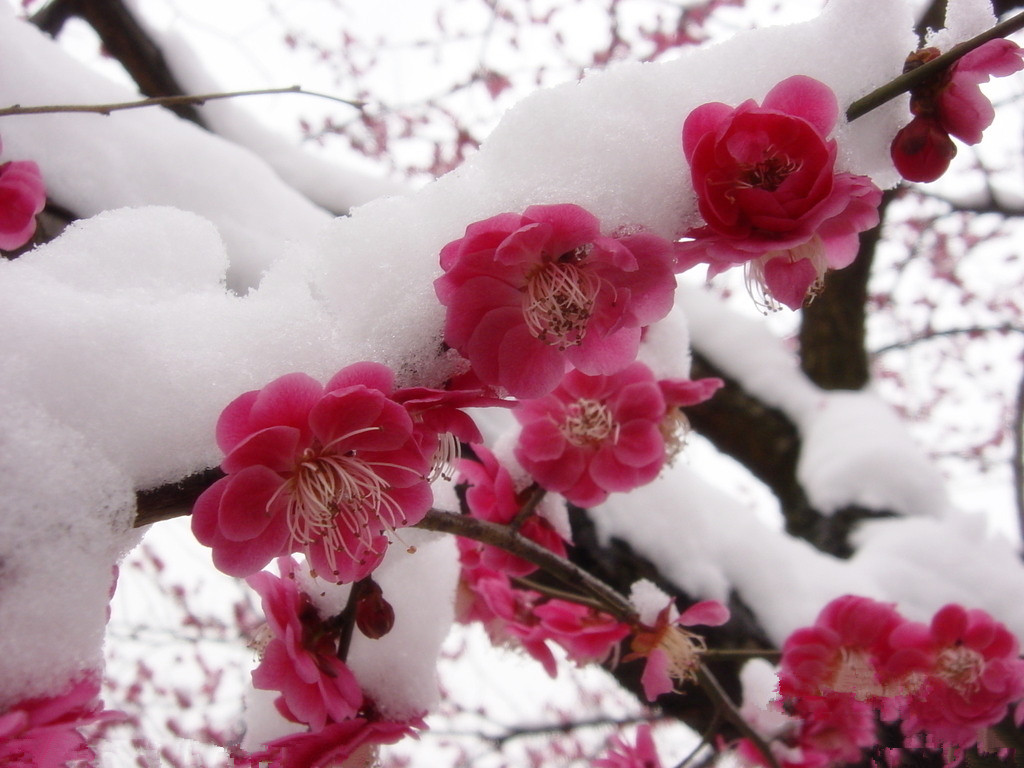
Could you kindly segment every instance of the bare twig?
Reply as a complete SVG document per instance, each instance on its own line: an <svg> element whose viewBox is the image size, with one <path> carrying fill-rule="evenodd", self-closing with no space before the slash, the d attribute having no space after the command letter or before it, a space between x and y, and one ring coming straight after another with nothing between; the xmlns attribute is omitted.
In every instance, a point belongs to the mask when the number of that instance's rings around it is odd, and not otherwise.
<svg viewBox="0 0 1024 768"><path fill-rule="evenodd" d="M1005 37L1014 32L1024 28L1024 11L998 24L973 38L957 45L933 60L899 76L852 103L847 109L846 116L848 121L853 121L931 78L935 76L966 54L993 39Z"/></svg>
<svg viewBox="0 0 1024 768"><path fill-rule="evenodd" d="M1011 334L1024 334L1024 327L1007 324L1002 324L997 326L973 326L930 331L905 340L888 344L874 350L873 355L880 355L888 352L907 348L922 342L944 337L964 335L973 336L990 333Z"/></svg>
<svg viewBox="0 0 1024 768"><path fill-rule="evenodd" d="M14 105L0 109L0 117L27 115L67 113L91 113L108 115L115 111L121 111L156 106L170 106L187 104L202 105L209 101L249 96L282 94L291 93L317 97L345 104L360 110L366 106L365 102L345 99L328 94L306 90L297 84L289 87L228 92L157 97L142 99L134 101L99 104L55 105L26 106Z"/></svg>

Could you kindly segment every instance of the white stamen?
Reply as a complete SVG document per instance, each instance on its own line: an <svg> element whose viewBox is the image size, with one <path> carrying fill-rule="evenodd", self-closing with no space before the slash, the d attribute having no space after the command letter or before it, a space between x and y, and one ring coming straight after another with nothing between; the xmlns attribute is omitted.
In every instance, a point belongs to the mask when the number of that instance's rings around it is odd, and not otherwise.
<svg viewBox="0 0 1024 768"><path fill-rule="evenodd" d="M588 399L581 399L568 406L566 417L559 429L569 442L580 447L599 444L611 438L612 442L617 442L619 434L619 427L608 407L600 401Z"/></svg>
<svg viewBox="0 0 1024 768"><path fill-rule="evenodd" d="M769 251L761 256L746 263L744 275L747 290L756 305L765 313L776 312L782 308L779 302L768 293L765 281L765 266L772 258L787 258L791 264L803 259L808 259L814 267L817 277L809 287L806 295L809 301L817 296L824 287L824 276L828 269L823 241L815 234L810 240L793 248Z"/></svg>
<svg viewBox="0 0 1024 768"><path fill-rule="evenodd" d="M587 327L601 283L599 278L573 261L558 261L548 263L529 276L523 298L523 310L527 327L535 338L563 350L568 347L580 344L586 335Z"/></svg>

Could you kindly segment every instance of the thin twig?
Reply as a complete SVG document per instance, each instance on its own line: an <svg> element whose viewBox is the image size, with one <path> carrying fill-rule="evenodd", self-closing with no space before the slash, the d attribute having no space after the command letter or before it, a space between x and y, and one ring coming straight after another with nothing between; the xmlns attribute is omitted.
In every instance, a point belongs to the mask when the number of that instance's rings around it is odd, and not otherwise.
<svg viewBox="0 0 1024 768"><path fill-rule="evenodd" d="M358 603L365 589L368 577L354 583L351 587L343 612L333 618L335 626L340 628L338 647L336 654L338 659L343 662L347 662L347 655L350 648L355 623L355 616Z"/></svg>
<svg viewBox="0 0 1024 768"><path fill-rule="evenodd" d="M752 743L764 757L771 768L780 768L778 763L768 745L758 733L745 720L711 671L701 662L697 670L697 678L700 685L727 719L736 727L738 731Z"/></svg>
<svg viewBox="0 0 1024 768"><path fill-rule="evenodd" d="M690 753L689 753L673 768L686 768L691 762L695 760L705 746L710 746L711 742L711 737L716 733L722 718L722 713L720 709L716 708L714 712L710 723L703 733L699 742Z"/></svg>
<svg viewBox="0 0 1024 768"><path fill-rule="evenodd" d="M534 481L523 493L525 499L522 503L520 510L509 524L512 529L518 531L535 510L537 506L546 494L546 490L538 483Z"/></svg>
<svg viewBox="0 0 1024 768"><path fill-rule="evenodd" d="M933 77L966 54L993 39L1005 37L1014 32L1024 28L1024 12L1021 12L971 39L957 45L934 59L899 76L852 103L845 114L848 121L853 121L891 100Z"/></svg>
<svg viewBox="0 0 1024 768"><path fill-rule="evenodd" d="M1024 334L1024 327L1006 324L995 326L977 326L930 331L905 340L888 344L873 351L872 355L878 355L912 346L918 343L944 337L963 335L979 335L989 333L997 333L1006 334L1011 333Z"/></svg>
<svg viewBox="0 0 1024 768"><path fill-rule="evenodd" d="M360 110L366 106L365 102L345 99L328 94L306 90L297 84L290 87L201 94L155 97L126 102L99 104L55 105L28 106L14 105L0 109L0 117L26 115L65 113L93 113L107 115L113 112L154 106L201 105L208 101L249 96L293 93L326 99L347 105Z"/></svg>

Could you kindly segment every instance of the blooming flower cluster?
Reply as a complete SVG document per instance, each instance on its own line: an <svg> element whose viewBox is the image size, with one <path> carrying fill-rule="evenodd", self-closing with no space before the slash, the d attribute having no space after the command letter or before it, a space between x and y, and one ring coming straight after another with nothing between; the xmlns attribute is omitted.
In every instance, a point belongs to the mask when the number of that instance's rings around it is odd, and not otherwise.
<svg viewBox="0 0 1024 768"><path fill-rule="evenodd" d="M1002 38L989 41L966 54L940 73L912 90L910 104L913 119L897 133L891 146L892 160L900 174L909 181L928 182L938 179L947 169L957 150L950 137L954 136L970 146L979 143L983 132L994 120L994 108L978 87L992 76L1006 76L1024 68L1024 50L1011 41ZM910 54L904 71L909 71L939 57L940 51L932 46Z"/></svg>
<svg viewBox="0 0 1024 768"><path fill-rule="evenodd" d="M277 559L280 577L265 571L250 576L246 581L260 595L267 623L256 643L262 659L251 675L255 688L280 692L274 703L282 716L293 722L304 724L309 730L284 736L266 743L263 750L250 754L236 751L235 764L281 768L323 768L359 755L366 757L368 764L378 745L393 743L423 725L418 718L398 723L381 719L371 701L365 697L354 675L339 657L339 627L323 620L296 581L299 565L290 556Z"/></svg>
<svg viewBox="0 0 1024 768"><path fill-rule="evenodd" d="M804 766L830 765L859 759L862 749L876 744L875 714L889 721L899 720L909 748L921 743L953 753L976 744L986 729L1006 719L1011 705L1024 699L1024 665L1015 636L986 613L951 604L939 610L929 624L907 621L890 605L862 597L842 596L825 607L812 626L797 630L785 641L779 675L779 690L785 710L800 720L793 740L800 758L792 764Z"/></svg>
<svg viewBox="0 0 1024 768"><path fill-rule="evenodd" d="M31 240L36 228L36 216L43 210L46 200L45 188L38 165L32 161L8 161L0 165L0 250L16 250Z"/></svg>
<svg viewBox="0 0 1024 768"><path fill-rule="evenodd" d="M247 579L261 595L268 622L253 685L277 692L277 710L309 730L270 742L259 755L240 755L241 765L319 766L372 754L376 744L397 740L422 723L383 721L346 665L338 628L347 621L372 639L389 632L395 615L370 578L398 529L422 522L433 502L431 481L456 475L464 515L504 527L556 557L566 557L569 526L551 511L555 501L588 508L653 481L682 446L687 423L681 409L705 401L722 385L719 380L660 379L636 357L647 327L671 311L676 274L703 262L711 275L742 264L753 296L764 306L797 308L822 289L826 271L846 267L857 255L860 233L878 224L881 192L868 178L837 169L839 102L826 84L797 75L774 86L760 102L708 103L693 110L682 125L682 145L702 222L677 244L635 227L606 232L596 216L572 203L537 205L477 221L441 250L434 292L445 309L444 343L469 365L443 389L395 388L392 370L369 361L348 366L324 385L303 373L290 373L235 399L222 413L216 429L224 474L195 504L192 529L222 571ZM1024 694L1024 675L1015 640L986 615L950 605L927 627L906 622L892 606L850 596L828 605L814 625L794 633L784 647L780 691L799 727L788 763L816 768L854 759L875 740L875 714L901 722L908 739L924 737L940 745L971 743ZM554 675L553 643L578 663L618 661L619 646L629 646L624 661L643 660L642 687L650 702L700 677L704 640L687 627L723 624L730 613L716 601L699 602L680 613L668 596L640 581L634 610L615 611L531 579L537 565L491 544L460 539L459 619L482 621L495 641L516 641ZM963 61L920 112L945 131L971 140L986 119L977 83L1021 60L1002 46ZM312 574L366 591L347 616L321 618L296 583L293 553L304 553ZM511 406L521 429L508 464L486 446L466 407ZM620 740L597 766L658 768L649 729L640 729L635 748ZM277 557L281 578L258 571ZM969 119L951 116L957 103L972 107Z"/></svg>

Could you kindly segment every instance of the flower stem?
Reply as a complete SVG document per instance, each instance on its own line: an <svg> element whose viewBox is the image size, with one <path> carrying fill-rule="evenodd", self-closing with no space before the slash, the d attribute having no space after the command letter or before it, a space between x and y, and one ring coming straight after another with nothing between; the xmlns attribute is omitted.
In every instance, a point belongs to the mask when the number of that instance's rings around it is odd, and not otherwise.
<svg viewBox="0 0 1024 768"><path fill-rule="evenodd" d="M521 507L514 518L509 524L513 530L518 531L526 521L534 512L537 506L546 494L546 490L538 483L534 482L521 494L521 498L525 497L521 503Z"/></svg>
<svg viewBox="0 0 1024 768"><path fill-rule="evenodd" d="M935 59L899 76L852 103L847 110L846 115L847 121L853 121L931 78L971 51L993 39L1005 37L1014 32L1024 28L1024 12L1021 12L970 39L955 46Z"/></svg>

